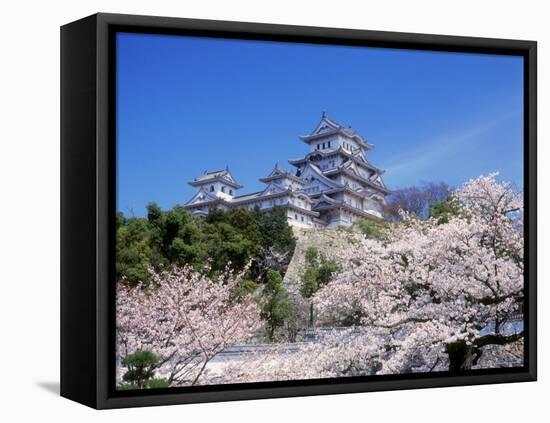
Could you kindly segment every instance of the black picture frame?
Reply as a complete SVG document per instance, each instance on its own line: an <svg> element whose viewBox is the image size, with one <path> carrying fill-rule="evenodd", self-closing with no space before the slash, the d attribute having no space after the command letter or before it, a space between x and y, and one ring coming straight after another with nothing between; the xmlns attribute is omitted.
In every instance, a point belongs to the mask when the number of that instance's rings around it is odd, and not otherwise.
<svg viewBox="0 0 550 423"><path fill-rule="evenodd" d="M537 84L537 42L512 40L280 25L112 14L99 13L68 24L61 28L61 396L98 409L313 395L513 382L533 381L537 378L536 307L537 260L536 256L537 220L536 178ZM229 38L459 52L472 52L522 56L524 60L524 150L525 212L525 367L518 369L493 369L459 373L376 376L360 378L332 379L175 388L125 392L114 391L114 275L115 165L115 138L114 35L117 31L168 34L177 34Z"/></svg>

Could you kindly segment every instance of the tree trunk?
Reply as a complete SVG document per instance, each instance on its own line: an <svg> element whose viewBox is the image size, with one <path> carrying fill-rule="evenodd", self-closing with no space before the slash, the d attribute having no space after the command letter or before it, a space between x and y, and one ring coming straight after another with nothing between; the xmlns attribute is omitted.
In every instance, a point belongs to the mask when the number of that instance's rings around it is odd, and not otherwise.
<svg viewBox="0 0 550 423"><path fill-rule="evenodd" d="M466 345L466 341L461 341L446 345L446 351L448 355L449 359L449 372L460 372L471 369L473 365L476 358L476 355L474 347L470 345Z"/></svg>
<svg viewBox="0 0 550 423"><path fill-rule="evenodd" d="M272 322L271 322L268 336L270 341L273 341L275 328L275 324Z"/></svg>
<svg viewBox="0 0 550 423"><path fill-rule="evenodd" d="M210 359L208 356L205 356L205 360L198 373L191 384L193 386L197 383L199 379L207 365Z"/></svg>

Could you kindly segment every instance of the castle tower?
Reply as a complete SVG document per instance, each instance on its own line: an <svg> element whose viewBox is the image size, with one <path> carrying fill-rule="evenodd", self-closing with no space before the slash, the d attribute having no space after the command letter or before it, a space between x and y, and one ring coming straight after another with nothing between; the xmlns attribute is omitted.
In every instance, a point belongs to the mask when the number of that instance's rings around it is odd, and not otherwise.
<svg viewBox="0 0 550 423"><path fill-rule="evenodd" d="M366 152L374 147L365 140L361 135L349 128L344 127L323 113L320 122L310 134L300 137L303 142L309 145L309 152L303 157L289 160L289 163L297 168L296 174L304 181L303 191L315 201L312 209L320 212L320 219L325 220L328 226L350 225L358 219L382 219L385 202L385 196L390 192L386 187L382 178L383 170L372 165L366 158Z"/></svg>
<svg viewBox="0 0 550 423"><path fill-rule="evenodd" d="M231 174L228 168L216 171L208 171L188 183L197 189L195 195L184 206L194 214L205 216L213 209L225 210L236 207L267 212L277 207L285 210L289 224L300 227L313 228L349 226L359 219L382 220L386 197L390 192L385 185L382 178L384 172L370 163L366 156L367 151L373 148L361 135L349 128L344 127L323 113L320 122L310 134L299 138L310 147L306 155L288 162L296 168L296 172L289 172L277 164L269 174L259 180L267 185L263 190L243 195L236 195L236 191L242 187Z"/></svg>
<svg viewBox="0 0 550 423"><path fill-rule="evenodd" d="M197 188L197 192L204 191L209 194L220 198L229 200L236 195L236 191L242 187L231 174L228 168L215 171L205 171L204 174L196 178L189 182L189 185Z"/></svg>

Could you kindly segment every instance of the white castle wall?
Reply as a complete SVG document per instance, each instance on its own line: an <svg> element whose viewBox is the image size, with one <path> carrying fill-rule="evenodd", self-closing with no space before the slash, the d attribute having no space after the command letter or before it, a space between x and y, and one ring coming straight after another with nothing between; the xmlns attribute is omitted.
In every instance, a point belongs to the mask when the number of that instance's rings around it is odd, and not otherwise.
<svg viewBox="0 0 550 423"><path fill-rule="evenodd" d="M292 210L287 210L288 223L293 226L304 228L309 228L313 227L313 220L311 216Z"/></svg>

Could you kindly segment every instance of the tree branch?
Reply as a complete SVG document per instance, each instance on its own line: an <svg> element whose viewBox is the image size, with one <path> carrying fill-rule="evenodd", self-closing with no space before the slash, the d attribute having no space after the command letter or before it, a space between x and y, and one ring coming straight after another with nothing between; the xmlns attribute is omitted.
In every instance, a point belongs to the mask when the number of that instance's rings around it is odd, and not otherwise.
<svg viewBox="0 0 550 423"><path fill-rule="evenodd" d="M524 337L524 331L511 335L506 336L497 334L487 335L482 337L475 340L474 345L479 348L488 345L503 345L511 343L519 340Z"/></svg>

